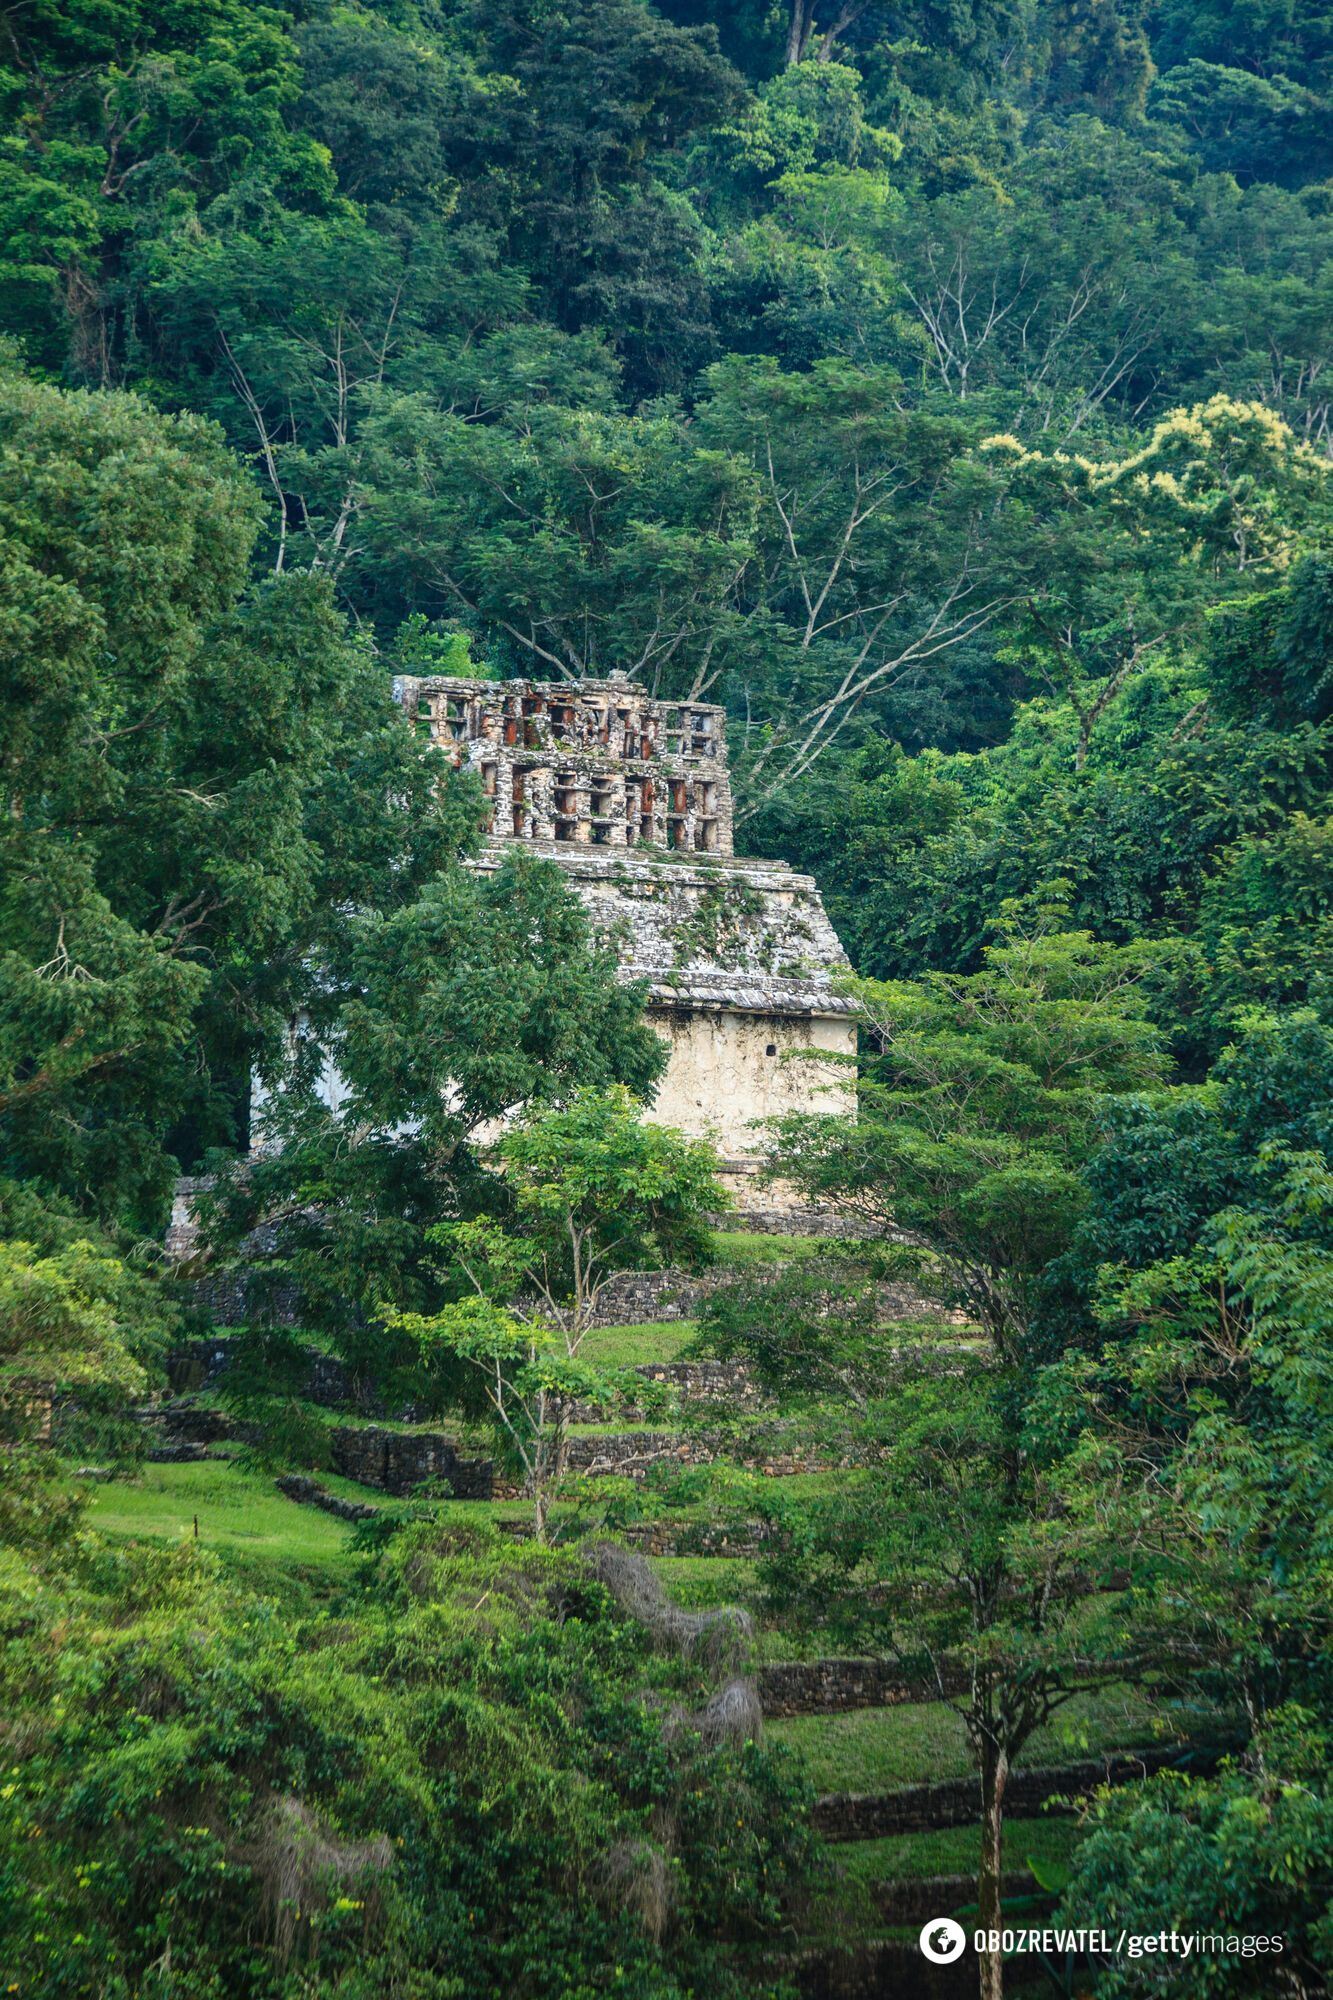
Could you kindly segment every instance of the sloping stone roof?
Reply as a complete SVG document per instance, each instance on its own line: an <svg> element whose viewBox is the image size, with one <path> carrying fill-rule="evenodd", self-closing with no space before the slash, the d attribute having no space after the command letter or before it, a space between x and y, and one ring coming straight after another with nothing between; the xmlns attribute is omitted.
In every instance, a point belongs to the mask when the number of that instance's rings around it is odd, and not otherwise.
<svg viewBox="0 0 1333 2000"><path fill-rule="evenodd" d="M838 988L850 969L812 879L777 861L606 851L553 842L525 845L561 867L597 927L616 947L623 977L647 980L653 1004L691 1009L726 1009L767 1015L822 1016L854 1013L856 1004ZM474 865L497 868L513 843L493 840Z"/></svg>

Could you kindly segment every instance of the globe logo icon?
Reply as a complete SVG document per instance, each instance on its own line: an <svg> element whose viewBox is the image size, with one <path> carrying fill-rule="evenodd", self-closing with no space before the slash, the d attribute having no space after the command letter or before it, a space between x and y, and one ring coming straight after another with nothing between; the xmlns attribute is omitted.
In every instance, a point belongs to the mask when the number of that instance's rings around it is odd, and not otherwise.
<svg viewBox="0 0 1333 2000"><path fill-rule="evenodd" d="M927 1921L920 1932L919 1946L922 1953L931 1963L948 1964L957 1960L966 1947L966 1933L958 1922L950 1918L938 1918Z"/></svg>

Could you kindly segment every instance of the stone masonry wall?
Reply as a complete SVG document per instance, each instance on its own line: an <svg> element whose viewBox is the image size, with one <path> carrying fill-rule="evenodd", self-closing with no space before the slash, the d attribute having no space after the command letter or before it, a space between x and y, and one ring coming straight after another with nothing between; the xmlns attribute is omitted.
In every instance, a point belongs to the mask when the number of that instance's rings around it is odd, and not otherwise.
<svg viewBox="0 0 1333 2000"><path fill-rule="evenodd" d="M745 1361L699 1361L638 1364L631 1373L683 1402L726 1403L757 1409L765 1400ZM322 1407L354 1409L372 1415L386 1414L364 1384L356 1382L339 1359L311 1347L306 1349L309 1371L299 1394ZM168 1381L175 1395L189 1394L210 1388L224 1373L232 1353L233 1337L224 1334L185 1343L171 1352L167 1364ZM604 1411L575 1402L569 1406L568 1421L577 1424L602 1421ZM624 1422L642 1422L635 1404L621 1404L615 1414ZM409 1412L404 1411L400 1420L413 1421Z"/></svg>
<svg viewBox="0 0 1333 2000"><path fill-rule="evenodd" d="M459 1454L455 1442L443 1434L431 1432L399 1432L372 1426L340 1426L330 1431L332 1466L340 1475L401 1497L423 1482L438 1479L447 1480L456 1498L490 1500L495 1490L491 1459L465 1459Z"/></svg>
<svg viewBox="0 0 1333 2000"><path fill-rule="evenodd" d="M787 1206L745 1198L747 1192L739 1176L733 1176L732 1191L736 1194L738 1205L736 1214L716 1214L709 1218L713 1227L720 1229L740 1229L747 1233L832 1238L848 1240L882 1240L886 1234L881 1226L866 1219L828 1208L797 1203Z"/></svg>
<svg viewBox="0 0 1333 2000"><path fill-rule="evenodd" d="M725 712L715 704L659 702L624 675L579 683L405 675L394 678L393 691L418 730L447 752L456 766L466 763L477 771L490 806L492 834L499 839L626 850L651 847L730 855L732 847L732 807L725 741Z"/></svg>
<svg viewBox="0 0 1333 2000"><path fill-rule="evenodd" d="M675 1402L725 1404L747 1409L758 1409L766 1400L745 1361L700 1361L637 1365L632 1372L645 1383L663 1392L667 1406ZM603 1423L608 1419L630 1423L643 1423L650 1415L650 1402L639 1403L631 1399L616 1406L610 1414L600 1406L572 1400L566 1407L567 1420L575 1425ZM661 1416L663 1397L652 1399L651 1415Z"/></svg>
<svg viewBox="0 0 1333 2000"><path fill-rule="evenodd" d="M807 1661L779 1662L762 1665L757 1671L758 1690L765 1715L775 1717L844 1712L854 1709L893 1706L938 1700L942 1691L935 1682L905 1682L889 1661L874 1658L830 1657Z"/></svg>
<svg viewBox="0 0 1333 2000"><path fill-rule="evenodd" d="M696 1319L710 1295L737 1280L736 1268L722 1265L695 1275L676 1270L619 1273L608 1280L599 1298L592 1325L599 1327ZM876 1296L884 1320L933 1318L961 1323L961 1315L951 1313L911 1285L896 1281L880 1283ZM759 1267L752 1275L761 1280L791 1268L789 1262L776 1261ZM835 1258L830 1268L831 1279L843 1268L843 1260Z"/></svg>
<svg viewBox="0 0 1333 2000"><path fill-rule="evenodd" d="M817 1800L811 1821L825 1838L840 1842L866 1840L975 1824L980 1810L977 1777L909 1787L883 1794L832 1794ZM1073 1801L1100 1786L1132 1784L1157 1771L1177 1765L1187 1756L1190 1772L1203 1775L1216 1768L1221 1752L1187 1750L1176 1744L1091 1758L1061 1767L1022 1769L1010 1773L1005 1795L1005 1811L1011 1818L1074 1811Z"/></svg>

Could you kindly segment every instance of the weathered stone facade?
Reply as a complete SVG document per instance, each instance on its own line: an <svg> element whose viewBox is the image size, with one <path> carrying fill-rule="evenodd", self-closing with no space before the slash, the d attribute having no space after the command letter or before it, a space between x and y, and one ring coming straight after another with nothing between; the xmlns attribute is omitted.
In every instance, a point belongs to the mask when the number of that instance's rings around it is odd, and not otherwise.
<svg viewBox="0 0 1333 2000"><path fill-rule="evenodd" d="M476 867L498 869L508 845L520 841L560 864L600 931L615 944L623 977L647 983L649 1020L669 1045L669 1063L650 1116L694 1134L711 1136L741 1182L757 1151L756 1122L792 1111L849 1109L852 1099L843 1060L856 1049L853 1005L837 984L848 965L812 880L781 862L736 859L723 709L706 704L656 702L627 679L562 683L403 676L393 686L415 727L478 772L491 809L490 840Z"/></svg>
<svg viewBox="0 0 1333 2000"><path fill-rule="evenodd" d="M394 680L394 693L420 733L449 751L456 766L466 762L478 771L492 811L492 833L501 838L626 848L644 845L725 855L732 853L732 810L723 709L704 703L659 703L624 676L576 684L405 675Z"/></svg>

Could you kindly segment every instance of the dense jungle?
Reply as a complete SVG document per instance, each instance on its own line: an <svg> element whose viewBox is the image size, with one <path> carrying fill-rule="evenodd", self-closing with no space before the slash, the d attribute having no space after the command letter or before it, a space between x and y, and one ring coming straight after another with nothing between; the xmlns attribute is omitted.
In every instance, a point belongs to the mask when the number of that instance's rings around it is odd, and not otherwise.
<svg viewBox="0 0 1333 2000"><path fill-rule="evenodd" d="M1003 1994L1315 2000L1333 1973L1333 7L1299 0L12 0L0 59L0 1992L29 2000L999 2000ZM772 1120L754 1139L788 1226L737 1209L709 1139L646 1119L666 1061L646 1000L549 856L519 850L481 871L487 800L392 696L401 674L578 684L623 673L656 700L725 709L738 848L811 875L845 949L859 1040L834 1102ZM917 1936L948 1916L968 1935L962 1957L933 1966ZM1110 1943L1008 1948L1005 1933L1084 1928Z"/></svg>

